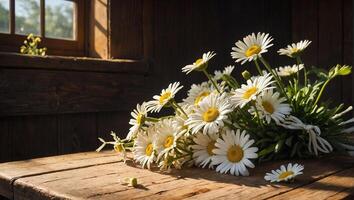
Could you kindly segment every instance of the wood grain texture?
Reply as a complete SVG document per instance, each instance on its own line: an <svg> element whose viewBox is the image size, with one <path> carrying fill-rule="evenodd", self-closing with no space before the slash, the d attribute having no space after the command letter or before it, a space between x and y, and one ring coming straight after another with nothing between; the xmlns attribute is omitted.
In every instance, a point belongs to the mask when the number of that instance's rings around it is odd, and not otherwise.
<svg viewBox="0 0 354 200"><path fill-rule="evenodd" d="M283 199L285 200L290 198L303 199L346 199L344 198L350 199L354 197L354 168L350 168L339 172L330 176L326 177L315 182L299 188L297 188L287 193L275 197L272 199Z"/></svg>
<svg viewBox="0 0 354 200"><path fill-rule="evenodd" d="M147 62L143 60L117 59L112 60L108 60L93 58L82 57L58 56L32 56L13 53L8 53L0 52L0 61L1 59L0 68L3 69L39 69L61 71L72 71L95 72L110 73L147 74L149 66Z"/></svg>
<svg viewBox="0 0 354 200"><path fill-rule="evenodd" d="M50 157L28 160L12 162L0 164L0 195L4 196L11 199L13 195L12 190L13 192L12 182L22 177L26 177L33 176L41 174L52 173L55 171L61 171L70 169L81 168L87 166L96 166L101 164L105 164L114 162L118 162L120 159L116 154L110 151L98 153L94 152L86 153L81 153L62 156Z"/></svg>
<svg viewBox="0 0 354 200"><path fill-rule="evenodd" d="M53 71L39 70L23 70L21 69L13 70L4 69L0 71L0 76L2 83L0 86L0 111L0 116L35 114L47 114L70 113L110 111L125 110L130 109L136 102L131 100L139 99L144 91L144 79L138 75L129 75L104 73L82 72Z"/></svg>
<svg viewBox="0 0 354 200"><path fill-rule="evenodd" d="M319 54L319 40L318 35L319 29L318 31L319 23L319 16L318 18L319 12L318 8L319 6L319 0L292 0L292 32L293 42L298 42L301 40L308 40L312 41L311 45L307 48L305 53L302 55L302 59L304 63L305 63L309 66L318 66Z"/></svg>
<svg viewBox="0 0 354 200"><path fill-rule="evenodd" d="M58 154L57 142L58 144L57 133L57 122L55 116L37 116L33 117L26 116L20 117L13 120L9 123L9 134L13 137L11 142L13 150L13 156L12 154L14 160L21 160L36 157L40 157L54 155Z"/></svg>
<svg viewBox="0 0 354 200"><path fill-rule="evenodd" d="M350 0L342 0L343 2L343 13L342 17L343 23L343 57L342 64L353 65L353 27L353 2ZM343 97L343 103L344 103L349 106L350 105L354 105L354 94L352 91L354 87L352 82L354 81L353 77L353 73L351 75L343 77L342 91Z"/></svg>
<svg viewBox="0 0 354 200"><path fill-rule="evenodd" d="M73 152L77 152L90 151L94 150L98 147L97 132L96 115L94 114L86 113L84 114L63 115L58 117L58 128L59 148L60 154L65 154Z"/></svg>
<svg viewBox="0 0 354 200"><path fill-rule="evenodd" d="M10 133L9 132L9 127L8 120L1 118L0 119L0 164L1 162L10 161L12 158L12 137Z"/></svg>
<svg viewBox="0 0 354 200"><path fill-rule="evenodd" d="M109 20L110 33L109 40L111 49L110 58L121 58L136 59L140 59L144 57L143 36L143 0L131 0L127 1L123 0L110 0L110 22Z"/></svg>
<svg viewBox="0 0 354 200"><path fill-rule="evenodd" d="M319 60L318 67L324 68L328 70L337 64L342 63L343 45L343 25L342 16L343 12L342 1L319 1L319 20L319 25L318 29L319 37L319 44L318 48L319 54ZM332 81L328 86L325 93L325 98L330 100L337 104L341 103L343 94L341 89L337 89L342 87L342 78L337 78ZM328 24L331 24L331 28L328 28Z"/></svg>
<svg viewBox="0 0 354 200"><path fill-rule="evenodd" d="M353 158L340 157L338 158L327 158L307 160L298 160L297 162L304 164L306 170L304 175L298 177L294 183L286 184L269 184L263 180L264 173L276 168L287 162L281 162L265 163L250 172L251 177L238 177L218 174L214 171L205 169L189 168L182 170L173 170L169 173L163 173L155 171L143 170L138 167L132 162L128 161L126 166L123 162L55 172L46 174L22 178L18 179L14 184L14 197L20 199L45 199L49 198L66 199L167 199L186 199L184 198L213 199L217 198L226 199L234 198L241 199L264 199L287 193L303 187L311 187L311 184L319 182L323 180L334 185L339 182L334 176L340 176L342 181L353 181L351 173L354 166L354 162ZM126 177L136 177L140 185L136 188L129 187L123 184ZM327 191L325 186L322 192L321 187L317 189L323 196ZM348 190L354 186L346 185Z"/></svg>

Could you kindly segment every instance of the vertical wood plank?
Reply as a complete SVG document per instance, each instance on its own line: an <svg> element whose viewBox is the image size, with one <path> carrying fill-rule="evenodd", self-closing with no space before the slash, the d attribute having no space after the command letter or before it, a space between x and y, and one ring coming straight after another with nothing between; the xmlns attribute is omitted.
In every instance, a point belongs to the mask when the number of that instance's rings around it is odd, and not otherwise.
<svg viewBox="0 0 354 200"><path fill-rule="evenodd" d="M89 29L90 33L89 38L90 43L89 46L89 55L93 57L98 57L106 59L110 58L109 57L109 52L108 39L109 35L108 24L108 0L93 0L91 1L90 2L90 19L89 17L90 22Z"/></svg>
<svg viewBox="0 0 354 200"><path fill-rule="evenodd" d="M110 33L109 40L111 49L111 57L114 58L142 59L144 54L143 45L143 0L131 0L127 1L123 0L110 0L110 19L109 24L111 35Z"/></svg>
<svg viewBox="0 0 354 200"><path fill-rule="evenodd" d="M319 44L318 48L319 54L319 67L329 69L334 66L338 63L342 63L343 37L342 8L342 1L332 1L327 0L323 1L319 1ZM325 97L331 101L337 104L342 102L342 93L341 89L337 89L342 87L342 80L339 78L334 80L329 84L328 88L325 92Z"/></svg>
<svg viewBox="0 0 354 200"><path fill-rule="evenodd" d="M313 41L302 56L303 61L308 67L313 66L318 66L318 49L319 45L318 32L319 32L318 27L318 0L292 0L292 32L293 42L298 42L298 41L307 39Z"/></svg>
<svg viewBox="0 0 354 200"><path fill-rule="evenodd" d="M57 123L55 114L48 116L27 116L11 118L9 125L9 132L12 137L12 143L13 159L16 160L38 157L53 155L58 154L57 143Z"/></svg>
<svg viewBox="0 0 354 200"><path fill-rule="evenodd" d="M354 65L353 64L353 27L353 2L350 0L342 0L343 2L343 13L342 17L343 23L343 60L342 64ZM351 75L343 77L343 85L342 89L343 97L343 101L347 106L354 105L354 102L352 89L354 88L354 84L352 83L353 79L353 74L351 74Z"/></svg>
<svg viewBox="0 0 354 200"><path fill-rule="evenodd" d="M104 138L106 140L112 140L112 139L109 133L112 131L116 133L120 138L125 138L127 134L129 131L129 122L130 116L129 112L106 112L104 113L98 113L97 116L97 123L98 137Z"/></svg>
<svg viewBox="0 0 354 200"><path fill-rule="evenodd" d="M0 118L0 163L3 162L5 162L11 160L12 156L12 143L11 136L9 132L8 125L8 120L3 118Z"/></svg>
<svg viewBox="0 0 354 200"><path fill-rule="evenodd" d="M273 68L280 66L289 65L294 61L285 56L279 56L277 52L280 48L284 48L289 44L291 44L292 35L291 28L291 23L289 23L291 20L291 16L289 13L291 10L291 1L274 0L264 2L264 13L267 13L264 15L265 27L265 32L270 34L274 39L272 43L275 44L270 48L268 53L264 55L267 59L268 57L271 64ZM283 31L288 30L290 31Z"/></svg>
<svg viewBox="0 0 354 200"><path fill-rule="evenodd" d="M98 143L97 140L96 113L85 113L83 114L62 115L58 116L58 121L59 153L61 154L77 152L84 151L90 151L96 148Z"/></svg>

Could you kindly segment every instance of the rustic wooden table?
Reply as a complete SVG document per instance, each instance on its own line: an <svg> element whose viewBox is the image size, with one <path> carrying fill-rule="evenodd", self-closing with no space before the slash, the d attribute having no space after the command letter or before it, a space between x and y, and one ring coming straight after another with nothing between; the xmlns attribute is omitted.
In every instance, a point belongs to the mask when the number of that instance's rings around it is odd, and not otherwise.
<svg viewBox="0 0 354 200"><path fill-rule="evenodd" d="M157 171L142 170L131 161L124 164L116 154L111 152L96 153L90 152L20 161L0 164L0 194L10 199L140 199L221 199L324 199L354 199L354 157L329 157L312 160L301 160L296 162L305 165L304 175L298 177L295 182L284 184L270 184L264 181L263 177L265 173L286 163L286 161L265 163L250 171L251 177L237 177L229 175L222 175L207 169L191 168L180 170L173 170L169 173L161 173ZM134 177L138 179L139 185L135 188L122 184L127 177Z"/></svg>

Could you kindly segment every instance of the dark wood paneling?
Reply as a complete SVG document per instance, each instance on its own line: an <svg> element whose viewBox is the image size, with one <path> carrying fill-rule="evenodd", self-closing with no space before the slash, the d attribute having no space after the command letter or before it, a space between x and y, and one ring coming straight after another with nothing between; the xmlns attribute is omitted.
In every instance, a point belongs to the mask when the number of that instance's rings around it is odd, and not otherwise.
<svg viewBox="0 0 354 200"><path fill-rule="evenodd" d="M111 19L109 23L110 35L109 41L111 49L111 54L109 55L113 58L118 58L139 59L143 58L144 53L143 46L143 0L110 0L110 19Z"/></svg>
<svg viewBox="0 0 354 200"><path fill-rule="evenodd" d="M353 65L353 57L354 59L353 52L353 12L352 14L353 1L351 0L343 0L343 13L342 17L343 23L343 59L342 63L344 64ZM353 79L353 73L349 76L343 77L342 91L343 97L343 102L347 105L354 105L354 101L353 98L354 96L352 91L353 87L354 84L352 83Z"/></svg>
<svg viewBox="0 0 354 200"><path fill-rule="evenodd" d="M109 74L105 73L81 72L54 71L36 70L12 70L4 69L0 71L0 76L2 83L0 86L0 111L1 115L38 114L46 114L91 112L125 110L133 105L135 99L139 98L143 91L143 77L138 75Z"/></svg>
<svg viewBox="0 0 354 200"><path fill-rule="evenodd" d="M352 1L348 0L331 1L331 0L302 0L298 1L292 1L292 24L293 40L298 41L304 39L308 39L312 41L312 43L303 55L303 60L307 66L315 65L322 68L329 69L337 64L352 64L352 57L353 47L352 36L353 32L352 9ZM332 81L325 93L324 98L338 103L344 102L347 105L353 105L354 103L352 96L352 75L350 76L338 78Z"/></svg>
<svg viewBox="0 0 354 200"><path fill-rule="evenodd" d="M130 117L131 119L130 112L128 111L126 112L110 112L98 113L97 116L97 123L98 137L104 138L106 140L112 140L112 137L110 136L110 132L113 131L121 138L125 138L125 137L129 130L129 126L131 126L128 124Z"/></svg>
<svg viewBox="0 0 354 200"><path fill-rule="evenodd" d="M10 132L9 134L8 121L9 120L1 118L0 121L0 163L3 162L7 161L12 159L12 138Z"/></svg>
<svg viewBox="0 0 354 200"><path fill-rule="evenodd" d="M86 151L92 151L98 146L97 136L96 113L87 113L85 114L62 115L58 117L58 124L59 154L63 154L75 152Z"/></svg>
<svg viewBox="0 0 354 200"><path fill-rule="evenodd" d="M312 41L310 45L306 50L306 52L302 55L302 59L304 63L308 66L318 66L318 48L319 44L318 37L318 0L292 0L292 32L293 42L298 42L306 39Z"/></svg>
<svg viewBox="0 0 354 200"><path fill-rule="evenodd" d="M318 29L319 37L318 35L319 44L318 48L319 52L319 61L318 65L322 68L329 69L334 66L338 63L342 63L343 37L343 29L342 16L343 12L342 1L332 1L327 0L323 1L319 1L319 31ZM336 103L341 103L342 99L342 93L341 89L337 89L342 87L342 79L334 79L328 86L325 94L327 98Z"/></svg>
<svg viewBox="0 0 354 200"><path fill-rule="evenodd" d="M9 132L12 138L13 158L15 160L25 159L33 157L39 157L52 155L56 155L58 152L57 143L58 145L57 132L57 123L56 116L26 116L22 117L14 118L9 122Z"/></svg>
<svg viewBox="0 0 354 200"><path fill-rule="evenodd" d="M277 52L280 48L286 47L292 40L291 23L289 23L291 20L291 14L289 13L291 10L291 1L277 0L273 0L269 1L264 1L264 27L265 32L270 34L274 38L273 43L274 44L264 56L269 59L270 63L271 63L273 68L280 66L288 65L293 63L294 61L285 56L279 56ZM258 23L255 18L255 22L251 23L253 24ZM257 18L262 18L261 16Z"/></svg>

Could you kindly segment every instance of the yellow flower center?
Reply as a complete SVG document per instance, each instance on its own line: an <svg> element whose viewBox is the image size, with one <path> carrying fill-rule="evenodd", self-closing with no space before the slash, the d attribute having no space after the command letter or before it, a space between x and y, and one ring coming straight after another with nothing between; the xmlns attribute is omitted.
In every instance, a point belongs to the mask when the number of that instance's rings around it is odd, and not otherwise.
<svg viewBox="0 0 354 200"><path fill-rule="evenodd" d="M146 148L145 150L145 154L148 156L152 156L151 155L153 151L153 147L152 143L149 143Z"/></svg>
<svg viewBox="0 0 354 200"><path fill-rule="evenodd" d="M169 136L165 139L164 146L166 148L168 148L172 146L174 141L174 137L173 136Z"/></svg>
<svg viewBox="0 0 354 200"><path fill-rule="evenodd" d="M292 48L291 51L292 53L296 53L300 50L297 48Z"/></svg>
<svg viewBox="0 0 354 200"><path fill-rule="evenodd" d="M201 59L197 59L194 64L194 65L198 66L203 63L203 59L199 58Z"/></svg>
<svg viewBox="0 0 354 200"><path fill-rule="evenodd" d="M284 171L286 172L282 172L278 177L278 179L284 179L288 177L289 176L293 175L295 173L291 171Z"/></svg>
<svg viewBox="0 0 354 200"><path fill-rule="evenodd" d="M217 108L209 108L205 113L204 111L203 117L203 121L207 122L211 122L216 120L219 115L220 114Z"/></svg>
<svg viewBox="0 0 354 200"><path fill-rule="evenodd" d="M201 101L211 93L209 92L205 91L207 92L203 92L196 97L194 104L197 106L199 103Z"/></svg>
<svg viewBox="0 0 354 200"><path fill-rule="evenodd" d="M247 90L246 91L243 95L244 100L245 99L248 99L259 90L258 89L257 87L252 87Z"/></svg>
<svg viewBox="0 0 354 200"><path fill-rule="evenodd" d="M144 120L145 116L144 115L139 113L136 120L138 125L140 125L144 123Z"/></svg>
<svg viewBox="0 0 354 200"><path fill-rule="evenodd" d="M254 45L250 47L246 50L245 54L247 58L248 57L249 57L259 53L261 50L260 46L256 45Z"/></svg>
<svg viewBox="0 0 354 200"><path fill-rule="evenodd" d="M215 142L217 141L212 141L208 143L207 147L207 151L210 157L211 156L215 154L212 152L214 148L215 150Z"/></svg>
<svg viewBox="0 0 354 200"><path fill-rule="evenodd" d="M270 102L266 101L262 101L262 105L265 111L266 111L271 114L273 114L275 109L274 108L272 104Z"/></svg>
<svg viewBox="0 0 354 200"><path fill-rule="evenodd" d="M160 104L166 103L164 102L169 99L170 99L171 95L171 92L166 92L160 96L159 100Z"/></svg>
<svg viewBox="0 0 354 200"><path fill-rule="evenodd" d="M124 149L122 145L123 144L117 144L114 146L114 150L119 153L124 151Z"/></svg>
<svg viewBox="0 0 354 200"><path fill-rule="evenodd" d="M200 71L201 71L207 68L207 62L204 62L202 58L198 59L193 63L196 67L195 70Z"/></svg>
<svg viewBox="0 0 354 200"><path fill-rule="evenodd" d="M230 147L227 152L227 157L230 162L237 163L242 160L242 159L244 156L244 152L242 148L238 145L234 145Z"/></svg>

